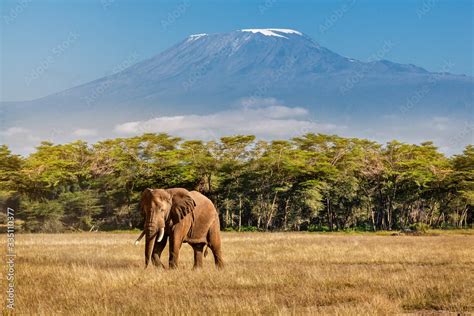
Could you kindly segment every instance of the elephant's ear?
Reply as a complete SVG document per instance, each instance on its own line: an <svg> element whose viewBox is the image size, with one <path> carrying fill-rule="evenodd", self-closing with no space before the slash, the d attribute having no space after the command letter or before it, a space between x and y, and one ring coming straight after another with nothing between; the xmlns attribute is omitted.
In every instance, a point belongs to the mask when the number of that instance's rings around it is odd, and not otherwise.
<svg viewBox="0 0 474 316"><path fill-rule="evenodd" d="M184 189L177 188L175 189L168 189L167 192L171 195L172 203L170 214L174 222L178 222L185 217L185 216L193 211L196 205L195 201L192 198L188 191Z"/></svg>
<svg viewBox="0 0 474 316"><path fill-rule="evenodd" d="M145 205L150 203L152 196L152 194L151 194L153 190L149 188L146 188L142 193L140 201L138 205L139 212L143 214L145 217Z"/></svg>

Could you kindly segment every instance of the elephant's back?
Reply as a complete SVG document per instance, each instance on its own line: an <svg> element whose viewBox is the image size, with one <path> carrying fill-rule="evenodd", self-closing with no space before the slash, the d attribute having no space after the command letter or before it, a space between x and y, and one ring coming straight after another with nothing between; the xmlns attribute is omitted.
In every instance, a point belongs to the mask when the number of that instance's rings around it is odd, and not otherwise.
<svg viewBox="0 0 474 316"><path fill-rule="evenodd" d="M193 199L196 203L196 208L204 208L214 213L218 213L217 212L215 208L214 205L211 200L204 195L197 191L191 191L190 194Z"/></svg>

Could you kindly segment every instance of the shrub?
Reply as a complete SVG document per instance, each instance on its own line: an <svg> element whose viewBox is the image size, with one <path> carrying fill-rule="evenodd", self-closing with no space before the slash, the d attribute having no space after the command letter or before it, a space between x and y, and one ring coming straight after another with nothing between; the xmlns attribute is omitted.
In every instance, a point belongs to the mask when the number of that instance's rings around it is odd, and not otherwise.
<svg viewBox="0 0 474 316"><path fill-rule="evenodd" d="M410 228L413 231L421 233L425 233L429 230L430 226L428 224L422 223L417 223L410 225L409 229Z"/></svg>
<svg viewBox="0 0 474 316"><path fill-rule="evenodd" d="M308 224L307 231L310 232L329 232L330 230L328 226L320 225L316 225L310 224L309 226Z"/></svg>
<svg viewBox="0 0 474 316"><path fill-rule="evenodd" d="M241 227L240 231L245 232L254 232L258 230L258 228L254 226L241 226Z"/></svg>
<svg viewBox="0 0 474 316"><path fill-rule="evenodd" d="M258 228L254 226L241 226L240 231L241 232L253 232L258 231ZM223 231L228 232L235 232L239 231L238 227L225 227L223 230Z"/></svg>
<svg viewBox="0 0 474 316"><path fill-rule="evenodd" d="M64 224L73 229L84 230L89 230L94 224L93 217L101 212L100 202L96 192L89 190L85 190L83 191L62 193L59 197L58 201L62 204L64 214L61 220Z"/></svg>
<svg viewBox="0 0 474 316"><path fill-rule="evenodd" d="M61 232L64 230L64 226L61 221L64 211L62 204L56 200L33 201L25 200L21 204L19 215L22 215L26 219L22 227L25 231L32 232Z"/></svg>

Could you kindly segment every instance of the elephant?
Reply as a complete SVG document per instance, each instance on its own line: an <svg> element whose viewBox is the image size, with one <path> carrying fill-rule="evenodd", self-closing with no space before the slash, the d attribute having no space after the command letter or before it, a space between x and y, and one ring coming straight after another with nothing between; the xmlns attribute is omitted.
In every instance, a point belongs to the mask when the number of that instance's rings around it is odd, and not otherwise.
<svg viewBox="0 0 474 316"><path fill-rule="evenodd" d="M182 243L188 243L194 248L194 269L202 267L203 251L206 245L213 253L215 264L219 269L225 265L222 257L219 216L213 204L207 197L196 191L189 191L182 188L160 189L153 189L147 188L142 193L139 208L145 218L144 230L134 244L137 244L143 236L146 236L145 253L145 269L151 260L156 267L164 267L160 258L169 238L169 265L171 269L178 267L179 253ZM206 249L204 256L208 255Z"/></svg>

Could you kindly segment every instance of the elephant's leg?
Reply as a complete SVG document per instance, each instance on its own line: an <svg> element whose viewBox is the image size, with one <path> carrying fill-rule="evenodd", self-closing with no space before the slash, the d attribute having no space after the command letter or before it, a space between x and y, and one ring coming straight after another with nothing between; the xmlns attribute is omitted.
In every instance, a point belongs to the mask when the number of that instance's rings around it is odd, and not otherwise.
<svg viewBox="0 0 474 316"><path fill-rule="evenodd" d="M192 245L194 252L194 264L193 269L201 268L203 263L203 251L205 244L203 243L198 243L200 244L196 244Z"/></svg>
<svg viewBox="0 0 474 316"><path fill-rule="evenodd" d="M169 268L172 269L177 268L179 259L179 252L182 245L183 240L174 234L173 233L170 237L169 258Z"/></svg>
<svg viewBox="0 0 474 316"><path fill-rule="evenodd" d="M166 245L168 237L166 236L164 236L161 242L157 243L155 243L152 256L152 261L155 266L160 266L164 268L164 266L160 259L162 253Z"/></svg>
<svg viewBox="0 0 474 316"><path fill-rule="evenodd" d="M217 221L212 224L207 237L208 241L208 245L211 250L213 253L215 264L218 268L222 268L224 267L224 263L221 250L221 243L219 221Z"/></svg>

